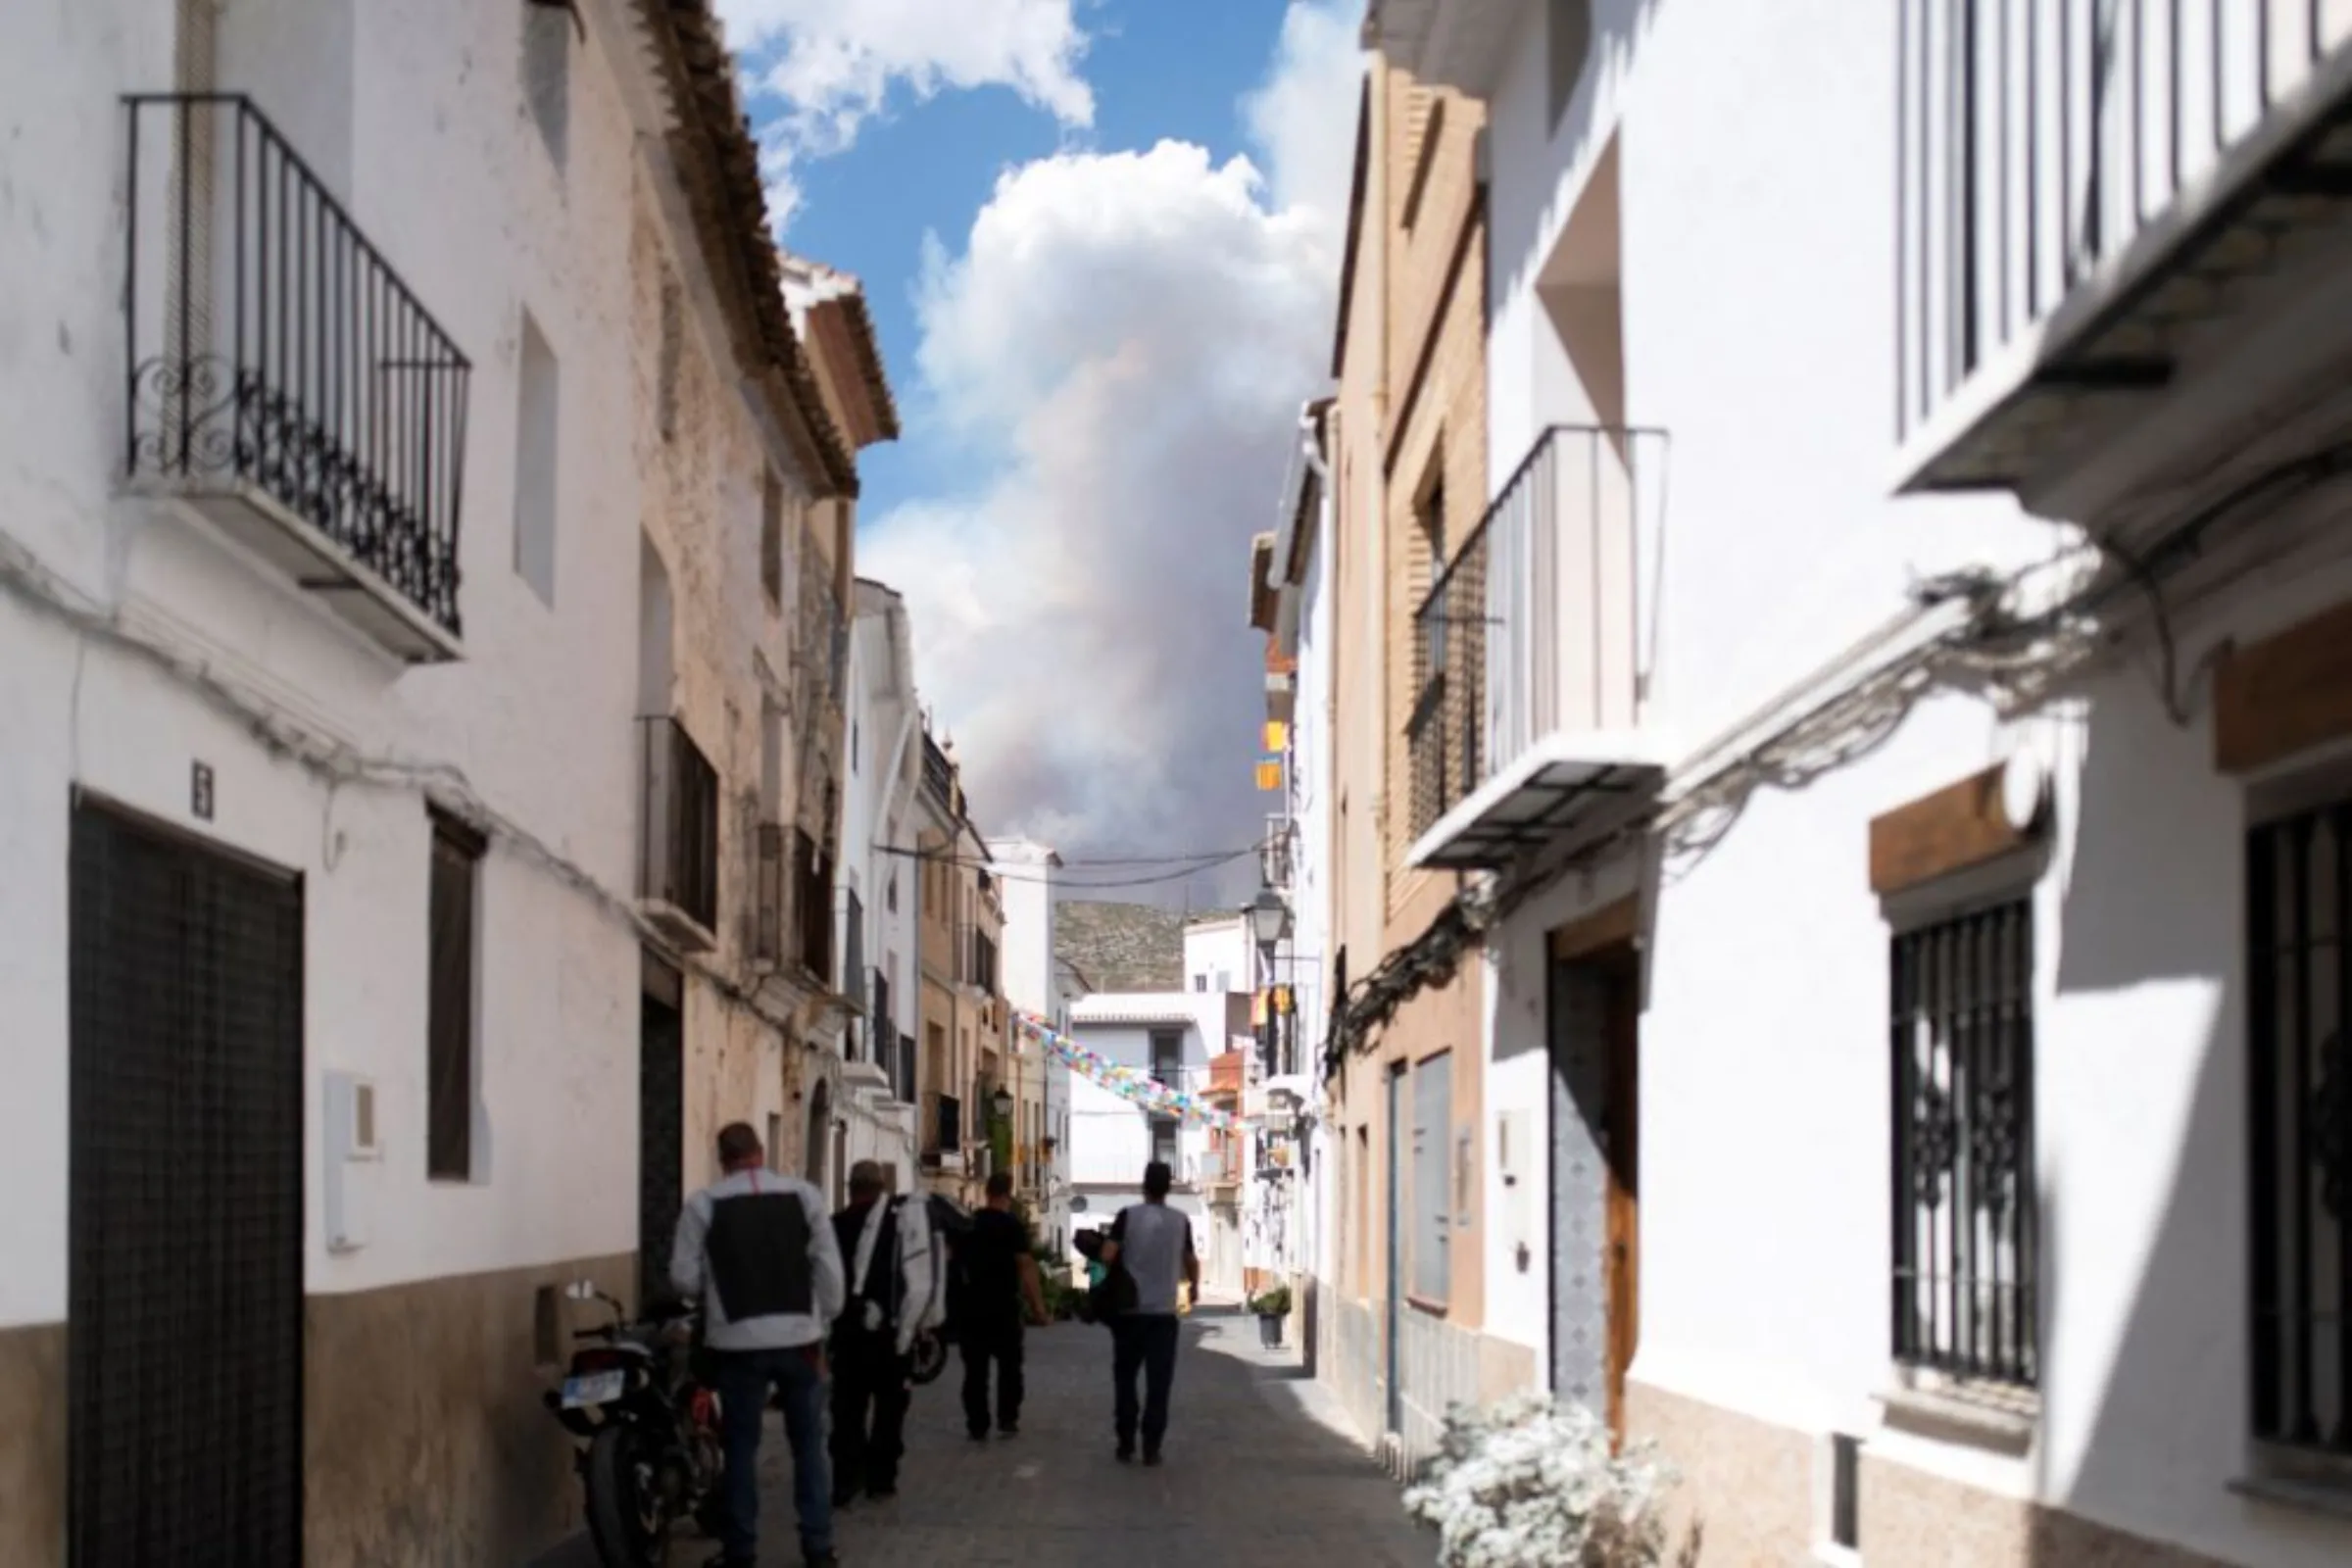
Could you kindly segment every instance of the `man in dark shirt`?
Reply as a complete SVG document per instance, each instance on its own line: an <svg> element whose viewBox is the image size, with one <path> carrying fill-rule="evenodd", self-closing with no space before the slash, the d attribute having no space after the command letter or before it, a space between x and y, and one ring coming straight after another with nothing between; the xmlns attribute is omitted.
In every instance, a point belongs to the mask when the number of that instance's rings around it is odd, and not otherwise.
<svg viewBox="0 0 2352 1568"><path fill-rule="evenodd" d="M1023 1333L1021 1309L1025 1302L1033 1319L1044 1322L1042 1288L1026 1226L1011 1210L1011 1173L1000 1171L988 1178L986 1207L973 1217L969 1232L957 1242L962 1276L960 1337L964 1365L963 1399L969 1436L983 1442L990 1434L989 1377L992 1363L997 1367L996 1430L1005 1437L1016 1435L1023 1393Z"/></svg>

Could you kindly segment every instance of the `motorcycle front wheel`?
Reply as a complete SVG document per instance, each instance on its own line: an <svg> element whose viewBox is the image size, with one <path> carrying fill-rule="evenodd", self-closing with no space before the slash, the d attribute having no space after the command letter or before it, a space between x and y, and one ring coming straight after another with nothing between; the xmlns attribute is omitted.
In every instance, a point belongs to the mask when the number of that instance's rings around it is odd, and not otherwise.
<svg viewBox="0 0 2352 1568"><path fill-rule="evenodd" d="M585 1472L586 1508L591 1539L606 1568L662 1568L670 1520L660 1490L656 1452L650 1439L633 1427L616 1423L600 1430L590 1445Z"/></svg>

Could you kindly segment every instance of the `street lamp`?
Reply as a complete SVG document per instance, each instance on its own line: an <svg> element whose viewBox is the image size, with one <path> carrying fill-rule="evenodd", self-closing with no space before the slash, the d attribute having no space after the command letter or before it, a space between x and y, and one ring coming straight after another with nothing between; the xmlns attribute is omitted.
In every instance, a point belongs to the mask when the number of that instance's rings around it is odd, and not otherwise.
<svg viewBox="0 0 2352 1568"><path fill-rule="evenodd" d="M1013 1096L1004 1088L1000 1086L992 1097L991 1103L996 1116L1000 1120L1009 1120L1014 1102Z"/></svg>
<svg viewBox="0 0 2352 1568"><path fill-rule="evenodd" d="M1262 887L1256 899L1248 910L1257 944L1261 950L1270 950L1292 932L1292 910L1272 886Z"/></svg>

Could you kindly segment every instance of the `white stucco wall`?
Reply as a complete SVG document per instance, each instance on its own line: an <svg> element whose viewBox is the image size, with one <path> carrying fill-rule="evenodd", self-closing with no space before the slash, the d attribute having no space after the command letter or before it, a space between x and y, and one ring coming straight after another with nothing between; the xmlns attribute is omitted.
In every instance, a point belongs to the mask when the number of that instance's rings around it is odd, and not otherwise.
<svg viewBox="0 0 2352 1568"><path fill-rule="evenodd" d="M2246 1468L2241 857L2250 792L2215 773L2206 720L2179 729L2160 711L2146 661L2134 656L2061 708L2013 725L1959 696L1926 703L1883 749L1795 792L1764 792L1703 860L1672 864L1656 893L1642 1028L1641 1380L1791 1429L1863 1433L1873 1453L2233 1560L2310 1568L2343 1559L2344 1527L2238 1498L2229 1484ZM1901 610L1909 581L1961 564L2019 564L2049 553L2058 534L2001 500L1892 501L1894 13L1832 1L1643 3L1595 4L1597 69L1552 137L1544 126L1541 6L1531 5L1493 112L1492 473L1505 477L1544 421L1585 417L1542 362L1552 349L1532 286L1612 127L1619 127L1626 418L1671 433L1657 721L1687 751ZM2044 1368L2039 1435L2024 1460L1884 1430L1874 1396L1889 1388L1887 916L1867 886L1869 818L2023 749L2045 758L2054 774L2052 863L2036 884L2037 1169L2043 1200ZM1635 888L1637 868L1620 862L1568 881L1518 914L1494 944L1489 1115L1523 1107L1544 1127L1544 933ZM1488 1328L1542 1347L1547 1321L1540 1142L1531 1210L1539 1262L1518 1272L1497 1171L1489 1171ZM2180 638L2183 670L2223 633L2248 634L2341 598L2352 581L2340 566L2280 572Z"/></svg>
<svg viewBox="0 0 2352 1568"><path fill-rule="evenodd" d="M330 1255L313 1200L306 1284L315 1294L628 1250L635 1247L640 940L626 920L637 888L641 711L674 704L722 773L728 810L758 781L757 698L744 712L751 648L784 668L786 627L761 622L756 575L717 567L757 546L758 441L708 288L657 215L661 156L642 61L609 57L611 0L587 0L589 38L569 48L566 156L559 172L520 98L520 16L440 0L391 6L231 6L223 12L218 85L252 95L470 362L461 549L464 659L434 667L405 667L276 574L175 509L116 494L123 462L124 93L171 88L172 37L154 9L102 5L0 21L0 93L27 117L0 177L0 259L14 284L0 307L0 554L36 561L55 587L342 754L309 771L278 757L188 684L0 594L0 1007L32 1025L9 1036L0 1172L27 1197L0 1220L0 1240L20 1261L0 1286L0 1325L64 1315L67 1137L66 850L70 790L81 788L302 875L306 901L306 1111L315 1186L324 1070L371 1078L386 1159L374 1170L368 1245ZM497 816L477 906L475 1179L457 1186L424 1181L426 787L475 801ZM689 1180L705 1172L714 1121L785 1112L780 1038L688 978ZM657 257L684 279L687 382L719 389L682 440L705 454L691 521L648 501L676 453L652 451L652 278ZM514 570L518 360L526 315L557 362L553 599ZM641 525L662 511L677 618L661 693L641 690L638 640ZM736 963L750 858L729 832L719 959ZM191 815L190 768L214 769L216 817ZM152 281L134 296L149 329L163 304Z"/></svg>
<svg viewBox="0 0 2352 1568"><path fill-rule="evenodd" d="M1238 914L1196 917L1184 929L1184 967L1187 989L1196 993L1248 992L1250 988L1255 962L1246 919Z"/></svg>

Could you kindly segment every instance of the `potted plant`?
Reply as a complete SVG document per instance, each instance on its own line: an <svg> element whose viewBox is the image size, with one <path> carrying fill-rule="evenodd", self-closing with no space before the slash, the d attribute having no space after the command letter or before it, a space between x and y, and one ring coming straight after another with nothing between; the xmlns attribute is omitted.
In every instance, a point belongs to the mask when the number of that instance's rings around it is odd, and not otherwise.
<svg viewBox="0 0 2352 1568"><path fill-rule="evenodd" d="M1291 1293L1288 1285L1276 1285L1251 1298L1249 1305L1258 1318L1262 1346L1267 1348L1281 1348L1284 1323L1291 1308Z"/></svg>
<svg viewBox="0 0 2352 1568"><path fill-rule="evenodd" d="M1441 1451L1403 1497L1409 1513L1440 1530L1439 1568L1474 1568L1503 1562L1573 1564L1581 1568L1657 1568L1665 1560L1669 1542L1662 1497L1677 1478L1649 1444L1635 1444L1618 1452L1607 1424L1585 1406L1530 1391L1482 1408L1454 1405L1447 1414Z"/></svg>

